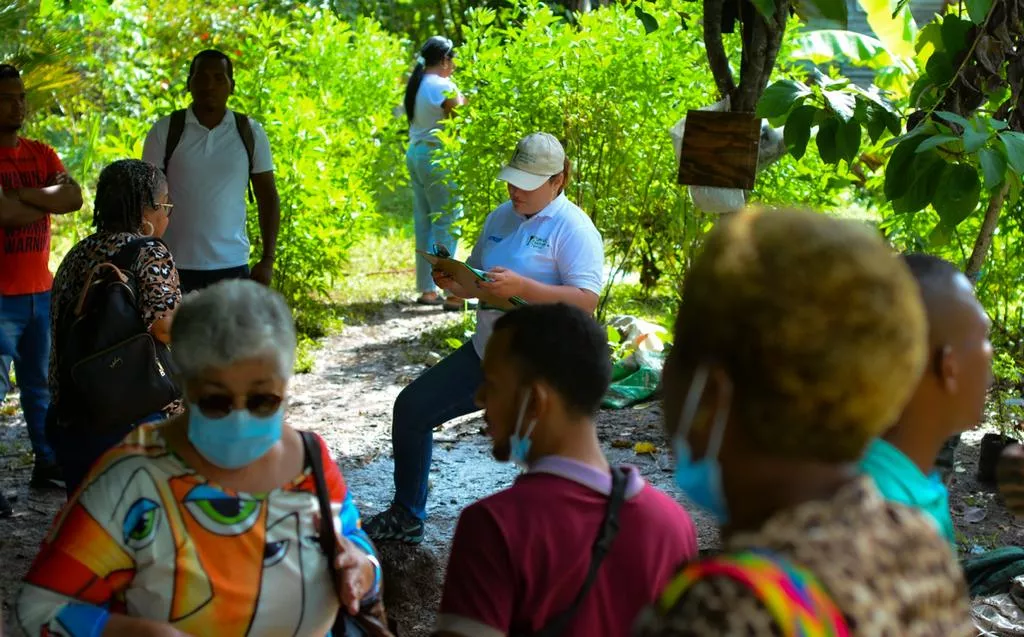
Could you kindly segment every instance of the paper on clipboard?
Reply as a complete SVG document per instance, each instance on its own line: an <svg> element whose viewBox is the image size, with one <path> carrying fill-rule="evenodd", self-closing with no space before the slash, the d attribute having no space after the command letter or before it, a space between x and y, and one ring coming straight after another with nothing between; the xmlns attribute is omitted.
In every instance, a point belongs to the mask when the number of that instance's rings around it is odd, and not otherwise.
<svg viewBox="0 0 1024 637"><path fill-rule="evenodd" d="M504 310L510 310L528 303L519 297L503 298L490 294L476 286L478 282L488 280L486 273L480 270L473 268L464 262L418 250L418 254L425 259L436 269L443 271L452 276L454 280L464 288L474 290L482 303L493 308Z"/></svg>

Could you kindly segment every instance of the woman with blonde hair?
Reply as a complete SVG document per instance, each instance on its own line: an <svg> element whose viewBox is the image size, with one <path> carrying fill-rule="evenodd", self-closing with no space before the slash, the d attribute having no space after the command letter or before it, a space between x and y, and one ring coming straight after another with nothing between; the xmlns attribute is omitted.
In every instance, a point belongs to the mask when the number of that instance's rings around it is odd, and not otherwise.
<svg viewBox="0 0 1024 637"><path fill-rule="evenodd" d="M869 227L809 212L789 210L749 210L725 220L712 232L686 277L673 348L663 374L665 427L676 449L676 481L690 500L713 514L721 526L725 553L687 565L666 588L660 601L640 619L636 636L899 635L903 637L972 636L965 583L951 549L921 512L884 500L868 477L859 476L857 464L868 443L894 423L920 377L925 359L927 325L917 285L904 264Z"/></svg>

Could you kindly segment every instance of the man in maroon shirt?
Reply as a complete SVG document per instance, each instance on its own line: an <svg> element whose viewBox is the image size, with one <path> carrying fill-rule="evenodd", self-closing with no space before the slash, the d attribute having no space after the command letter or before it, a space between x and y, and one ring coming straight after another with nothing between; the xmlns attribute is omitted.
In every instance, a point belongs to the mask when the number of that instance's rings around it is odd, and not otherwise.
<svg viewBox="0 0 1024 637"><path fill-rule="evenodd" d="M60 472L45 436L45 417L49 405L48 370L50 347L50 292L52 277L48 266L51 234L50 216L77 211L82 205L81 190L70 178L54 150L45 144L18 135L26 116L26 92L18 70L9 64L0 64L0 403L11 388L9 370L13 362L20 390L22 407L35 459L30 486L62 488ZM0 517L11 514L10 508L0 498Z"/></svg>
<svg viewBox="0 0 1024 637"><path fill-rule="evenodd" d="M588 578L594 544L603 529L612 491L612 470L600 446L593 420L611 378L606 332L585 312L563 304L526 306L498 319L483 359L484 380L476 400L483 409L496 460L512 460L527 470L510 488L471 505L461 514L454 538L435 635L442 637L494 637L537 633L554 622L564 621L562 635L594 637L628 635L634 618L644 606L652 602L678 566L698 554L694 524L680 505L644 481L635 467L618 467L625 479L624 499L617 513L618 529L588 591L573 605Z"/></svg>

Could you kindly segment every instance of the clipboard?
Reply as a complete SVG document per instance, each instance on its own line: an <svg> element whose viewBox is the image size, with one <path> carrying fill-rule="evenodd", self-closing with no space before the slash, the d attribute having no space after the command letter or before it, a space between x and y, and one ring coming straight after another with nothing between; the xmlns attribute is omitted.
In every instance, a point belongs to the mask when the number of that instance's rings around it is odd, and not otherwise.
<svg viewBox="0 0 1024 637"><path fill-rule="evenodd" d="M477 298L481 301L482 309L510 310L528 304L525 300L519 297L505 298L493 295L477 287L478 281L489 281L486 273L470 266L464 262L418 250L416 252L436 269L440 270L452 276L454 280L466 289L475 290Z"/></svg>

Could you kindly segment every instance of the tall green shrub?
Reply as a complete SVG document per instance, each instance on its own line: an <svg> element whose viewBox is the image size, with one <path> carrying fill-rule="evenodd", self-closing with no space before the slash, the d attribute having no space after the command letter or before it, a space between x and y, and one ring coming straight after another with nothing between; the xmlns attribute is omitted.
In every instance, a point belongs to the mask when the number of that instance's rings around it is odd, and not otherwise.
<svg viewBox="0 0 1024 637"><path fill-rule="evenodd" d="M487 213L508 197L504 185L494 181L499 167L508 160L519 137L541 129L561 138L574 165L573 180L566 194L592 217L605 238L609 260L615 270L639 272L642 282L653 287L663 271L680 272L695 242L709 221L694 212L684 189L676 185L676 165L669 129L687 110L713 102L714 88L696 29L690 30L699 17L681 18L673 2L662 1L652 10L662 26L649 34L631 7L618 5L578 16L578 25L568 25L540 2L525 2L513 27L498 27L493 10L473 11L458 58L457 82L470 101L445 133L446 163L454 172L468 214L463 226L474 240Z"/></svg>
<svg viewBox="0 0 1024 637"><path fill-rule="evenodd" d="M262 121L270 139L283 212L274 285L296 306L329 292L333 278L343 270L347 251L376 213L378 196L404 177L398 131L391 111L400 101L407 56L402 41L368 20L344 23L330 11L301 7L288 11L259 11L259 3L230 7L210 2L195 11L187 0L132 0L111 5L96 2L87 12L64 15L63 26L81 33L80 70L84 90L62 102L62 110L35 120L33 131L55 143L77 178L89 187L104 164L123 156L140 157L143 139L155 120L190 103L185 84L190 57L203 48L218 48L233 57L237 88L228 106ZM77 239L89 231L84 215L71 219L64 231ZM250 235L258 236L255 208L250 213Z"/></svg>

